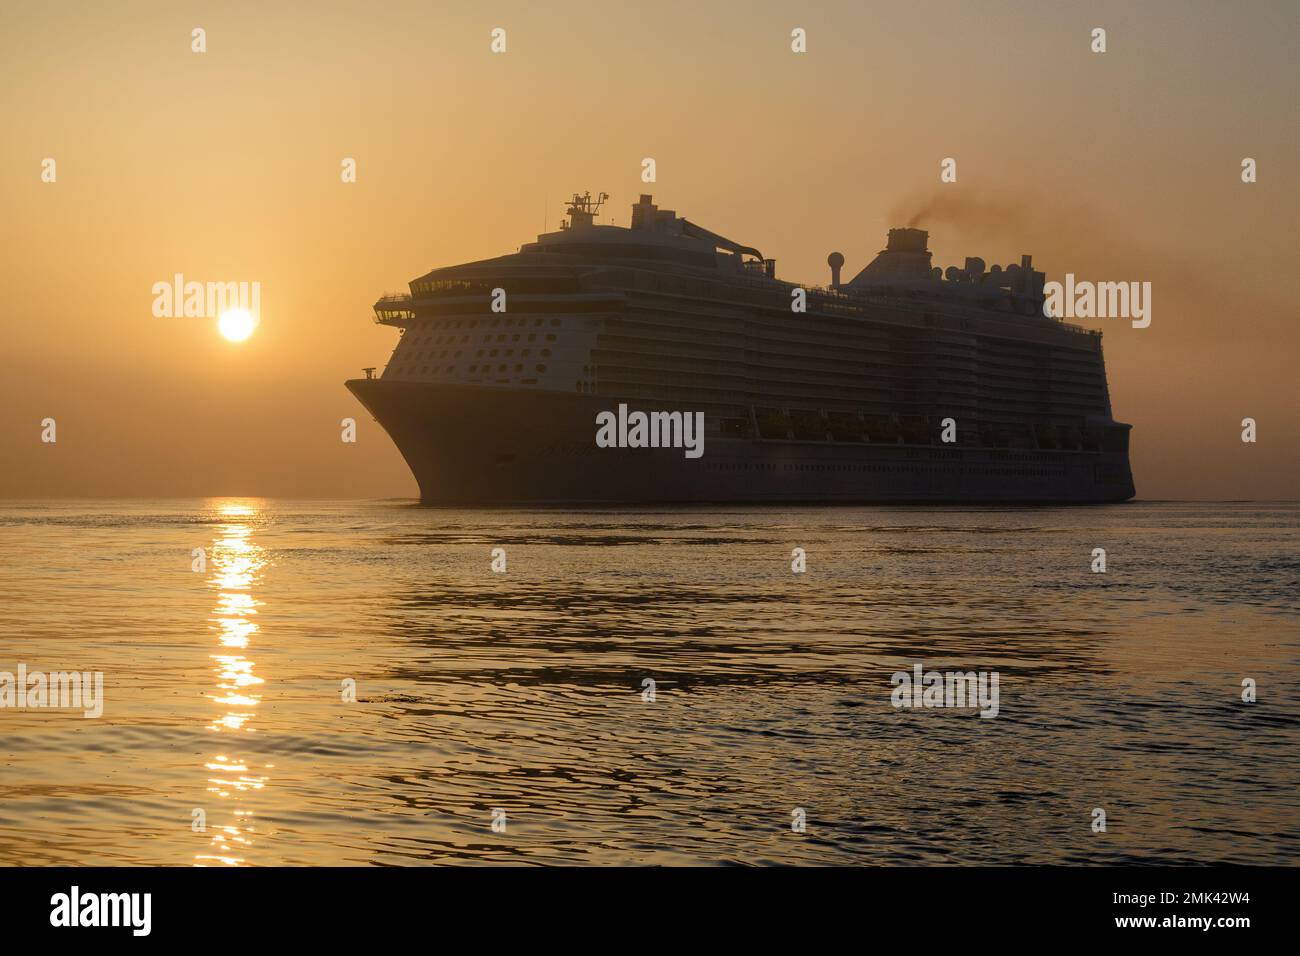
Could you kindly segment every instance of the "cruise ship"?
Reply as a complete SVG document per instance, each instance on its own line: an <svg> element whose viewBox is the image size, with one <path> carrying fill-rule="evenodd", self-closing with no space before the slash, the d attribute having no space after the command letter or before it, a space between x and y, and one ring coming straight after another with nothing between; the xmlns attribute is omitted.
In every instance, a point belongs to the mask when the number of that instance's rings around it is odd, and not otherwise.
<svg viewBox="0 0 1300 956"><path fill-rule="evenodd" d="M776 261L655 204L651 195L640 196L627 227L597 221L606 193L574 195L562 226L504 256L436 269L410 282L408 294L383 296L375 305L375 320L400 335L387 366L345 384L392 438L414 474L423 504L440 505L696 503L1093 503L1126 501L1135 494L1128 456L1130 425L1114 421L1099 334L1044 315L1044 276L1028 256L1004 267L973 258L943 271L932 263L926 230L891 228L883 251L845 282L843 255L831 252L829 284L814 287L777 279ZM702 454L687 456L681 447L605 447L597 441L600 416L638 412L703 417Z"/></svg>

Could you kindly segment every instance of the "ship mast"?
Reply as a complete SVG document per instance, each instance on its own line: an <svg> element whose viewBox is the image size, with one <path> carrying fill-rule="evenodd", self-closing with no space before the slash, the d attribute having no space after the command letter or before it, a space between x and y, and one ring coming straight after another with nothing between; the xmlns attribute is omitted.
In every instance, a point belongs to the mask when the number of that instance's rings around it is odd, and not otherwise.
<svg viewBox="0 0 1300 956"><path fill-rule="evenodd" d="M593 225L600 207L609 197L607 193L601 191L593 201L590 191L583 194L574 193L566 211L569 218L567 223L562 221L560 229L564 230Z"/></svg>

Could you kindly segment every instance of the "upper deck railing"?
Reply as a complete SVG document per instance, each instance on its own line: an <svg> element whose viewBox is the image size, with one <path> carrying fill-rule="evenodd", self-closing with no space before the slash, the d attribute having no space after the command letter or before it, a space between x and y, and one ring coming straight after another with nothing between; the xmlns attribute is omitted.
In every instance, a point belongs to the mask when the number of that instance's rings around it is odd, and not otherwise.
<svg viewBox="0 0 1300 956"><path fill-rule="evenodd" d="M921 292L915 296L870 294L865 293L851 294L829 287L814 285L802 285L754 276L739 275L727 277L727 282L748 288L775 291L774 286L785 288L797 286L804 289L811 298L819 298L833 302L837 307L867 305L896 308L914 312L933 312L936 302ZM1100 338L1102 331L1089 329L1041 314L1029 315L1013 312L1001 312L989 310L989 314L996 318L1034 322L1050 323L1050 327L1079 335Z"/></svg>
<svg viewBox="0 0 1300 956"><path fill-rule="evenodd" d="M933 312L935 303L921 295L915 297L862 294L852 295L828 286L802 286L810 297L824 300L834 304L833 312L846 307L870 305L902 309L913 312ZM387 293L375 303L375 322L380 325L415 319L414 298L408 293ZM992 316L1003 319L1051 323L1051 327L1079 335L1100 338L1102 334L1100 330L1089 329L1046 316L1028 316L1012 312L1005 313L993 311ZM758 290L773 291L775 285L783 288L792 285L763 277L739 275L727 277L727 283Z"/></svg>

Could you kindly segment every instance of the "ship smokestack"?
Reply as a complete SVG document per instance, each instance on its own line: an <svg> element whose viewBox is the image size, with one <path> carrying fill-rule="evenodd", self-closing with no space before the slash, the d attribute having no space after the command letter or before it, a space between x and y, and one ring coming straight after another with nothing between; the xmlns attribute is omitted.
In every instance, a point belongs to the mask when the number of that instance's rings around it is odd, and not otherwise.
<svg viewBox="0 0 1300 956"><path fill-rule="evenodd" d="M842 254L837 251L832 253L827 257L827 262L831 270L831 286L838 286L841 282L841 269L845 261Z"/></svg>
<svg viewBox="0 0 1300 956"><path fill-rule="evenodd" d="M914 228L894 228L889 230L886 251L891 252L907 252L924 253L928 251L928 231Z"/></svg>
<svg viewBox="0 0 1300 956"><path fill-rule="evenodd" d="M928 231L912 228L893 228L888 231L887 247L847 284L849 288L856 289L902 282L928 282L931 275L931 254L928 248Z"/></svg>

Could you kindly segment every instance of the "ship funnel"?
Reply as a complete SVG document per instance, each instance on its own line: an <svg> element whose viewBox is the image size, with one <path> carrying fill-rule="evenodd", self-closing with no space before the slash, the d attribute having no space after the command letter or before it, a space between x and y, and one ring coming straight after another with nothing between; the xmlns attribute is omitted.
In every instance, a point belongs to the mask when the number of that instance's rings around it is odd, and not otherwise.
<svg viewBox="0 0 1300 956"><path fill-rule="evenodd" d="M901 282L921 282L930 280L931 254L928 249L928 231L911 228L894 228L889 230L886 249L881 251L848 285L852 289Z"/></svg>
<svg viewBox="0 0 1300 956"><path fill-rule="evenodd" d="M891 252L924 253L928 252L928 231L912 228L894 228L889 230L886 251Z"/></svg>
<svg viewBox="0 0 1300 956"><path fill-rule="evenodd" d="M844 264L845 260L843 255L837 251L832 253L827 257L827 262L831 270L831 286L838 286L841 281L841 269Z"/></svg>

